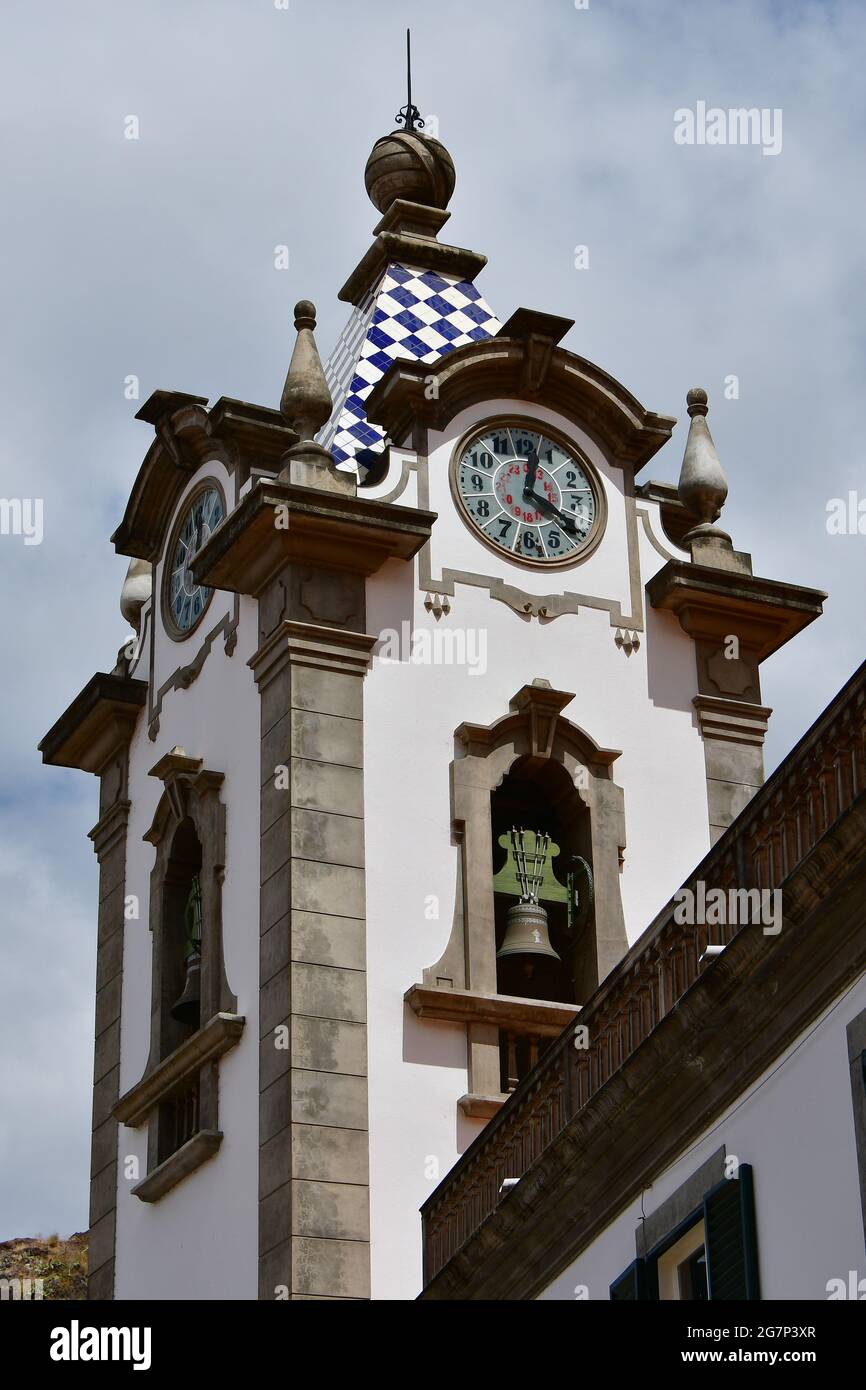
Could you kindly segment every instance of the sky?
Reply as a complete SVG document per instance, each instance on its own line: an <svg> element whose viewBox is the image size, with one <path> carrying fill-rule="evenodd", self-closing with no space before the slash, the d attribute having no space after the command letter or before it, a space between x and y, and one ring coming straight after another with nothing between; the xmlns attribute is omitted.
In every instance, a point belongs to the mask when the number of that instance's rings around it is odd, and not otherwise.
<svg viewBox="0 0 866 1390"><path fill-rule="evenodd" d="M97 867L86 833L97 820L97 781L83 773L42 767L35 745L95 670L110 670L128 633L117 604L127 562L109 543L153 433L134 413L155 388L277 405L294 338L291 308L302 297L318 304L318 344L325 357L348 313L335 295L367 247L377 218L362 184L366 155L404 102L404 29L413 26L414 98L452 153L459 177L445 237L490 257L478 287L503 321L521 304L575 319L564 345L612 373L646 406L679 419L673 438L642 476L677 481L687 426L685 392L696 384L710 392L709 422L731 489L721 522L761 575L828 590L825 616L763 666L763 700L774 709L765 754L772 770L864 657L862 605L866 536L827 534L827 503L865 489L861 396L866 367L863 143L866 139L866 17L860 0L579 0L365 0L78 0L72 4L4 0L0 34L0 497L42 501L42 544L0 534L0 646L4 671L0 750L0 986L3 996L0 1078L0 1239L87 1227ZM781 111L782 146L677 144L674 112L698 106ZM289 247L289 269L275 268L275 246ZM129 376L140 380L138 403L124 394ZM575 247L588 247L588 267L577 269Z"/></svg>

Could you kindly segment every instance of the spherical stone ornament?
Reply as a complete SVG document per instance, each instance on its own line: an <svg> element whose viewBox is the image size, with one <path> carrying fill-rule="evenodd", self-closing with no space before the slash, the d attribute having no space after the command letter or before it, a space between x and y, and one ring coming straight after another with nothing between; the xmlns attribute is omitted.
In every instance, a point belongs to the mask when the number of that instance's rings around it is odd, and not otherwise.
<svg viewBox="0 0 866 1390"><path fill-rule="evenodd" d="M396 199L401 199L445 210L453 193L456 181L456 173L450 154L440 141L418 132L397 130L377 141L368 159L365 171L365 182L368 194L375 207L384 214Z"/></svg>

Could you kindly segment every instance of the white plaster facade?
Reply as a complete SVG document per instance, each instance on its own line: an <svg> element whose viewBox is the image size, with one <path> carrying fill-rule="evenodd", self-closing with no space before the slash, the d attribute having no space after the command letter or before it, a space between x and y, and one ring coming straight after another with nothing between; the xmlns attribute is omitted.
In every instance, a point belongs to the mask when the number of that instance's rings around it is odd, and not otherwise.
<svg viewBox="0 0 866 1390"><path fill-rule="evenodd" d="M850 1286L850 1273L855 1270L858 1282L866 1279L866 1270L846 1028L866 1007L866 979L861 978L831 1005L710 1128L636 1200L630 1203L592 1244L550 1283L540 1297L546 1300L609 1300L609 1287L635 1259L635 1232L643 1212L649 1216L720 1148L753 1167L758 1256L762 1301L826 1300L840 1279Z"/></svg>
<svg viewBox="0 0 866 1390"><path fill-rule="evenodd" d="M450 611L438 621L425 609L418 564L390 561L367 584L367 631L376 636L409 622L413 631L471 630L484 636L485 669L374 660L365 683L365 789L372 1280L373 1298L414 1298L422 1285L419 1206L482 1127L456 1108L468 1085L464 1026L417 1019L402 997L441 954L451 931L458 864L449 817L449 764L455 755L454 730L466 720L488 725L505 713L516 690L539 676L576 697L563 713L601 746L623 750L613 774L624 793L627 839L621 886L628 938L634 940L710 845L703 746L691 702L696 688L694 647L672 616L647 609L642 587L664 562L638 515L632 535L640 570L641 613L631 614L628 508L623 472L584 431L542 407L502 399L466 410L430 441L427 497L419 493L419 460L397 449L388 478L368 495L438 512L428 559L433 580L446 568L503 580L535 596L571 590L620 608L642 640L631 656L617 646L609 609L589 605L546 623L521 615L480 586L458 581ZM119 1129L116 1297L245 1299L256 1297L258 1141L259 694L247 662L257 647L257 604L242 597L236 649L230 658L219 635L193 684L164 694L155 742L141 718L130 751L126 894L139 897L139 919L126 922L124 949L120 1088L123 1093L141 1078L149 1048L151 949L147 903L154 848L143 840L163 788L149 771L176 744L224 776L227 834L223 921L226 973L247 1026L239 1044L220 1064L220 1127L225 1136L219 1154L152 1206L141 1203L129 1191L146 1170L146 1130ZM531 571L491 552L472 535L452 500L447 471L455 444L477 421L514 414L534 417L574 438L596 469L607 497L607 532L585 563L549 572ZM178 666L192 661L206 637L233 606L233 596L217 592L199 630L183 644L168 639L160 617L161 566L156 567L153 602L144 612L142 657L132 674L150 679L156 692ZM206 475L220 480L230 509L236 502L234 483L220 463L210 462L193 475L175 510ZM660 546L665 547L655 504L637 499ZM138 1156L139 1171L128 1176L127 1155ZM395 487L406 464L405 487Z"/></svg>

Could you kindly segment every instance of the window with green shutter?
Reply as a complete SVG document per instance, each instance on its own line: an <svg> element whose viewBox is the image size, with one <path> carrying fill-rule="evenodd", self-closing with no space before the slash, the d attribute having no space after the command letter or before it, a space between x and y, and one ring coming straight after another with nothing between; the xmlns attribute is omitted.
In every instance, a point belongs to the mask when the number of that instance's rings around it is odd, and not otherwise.
<svg viewBox="0 0 866 1390"><path fill-rule="evenodd" d="M751 1165L741 1164L737 1178L724 1181L709 1193L704 1200L704 1219L706 1234L709 1297L711 1301L760 1300L754 1203L753 1174Z"/></svg>
<svg viewBox="0 0 866 1390"><path fill-rule="evenodd" d="M754 1203L753 1171L750 1165L740 1164L737 1178L726 1179L711 1188L697 1207L667 1233L643 1258L639 1257L611 1284L609 1294L612 1301L700 1300L719 1301L760 1300L760 1293Z"/></svg>

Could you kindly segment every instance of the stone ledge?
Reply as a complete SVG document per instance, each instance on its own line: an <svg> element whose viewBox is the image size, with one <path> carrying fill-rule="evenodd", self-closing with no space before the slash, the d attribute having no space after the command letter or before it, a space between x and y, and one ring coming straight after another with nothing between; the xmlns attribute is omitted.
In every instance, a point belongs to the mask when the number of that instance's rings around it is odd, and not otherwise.
<svg viewBox="0 0 866 1390"><path fill-rule="evenodd" d="M695 640L723 644L732 632L739 637L741 645L761 663L822 614L826 592L673 558L652 577L646 587L649 602L654 608L674 613L684 631Z"/></svg>
<svg viewBox="0 0 866 1390"><path fill-rule="evenodd" d="M38 749L45 764L74 768L98 774L113 755L131 740L140 711L146 702L147 682L115 674L96 673L40 742Z"/></svg>
<svg viewBox="0 0 866 1390"><path fill-rule="evenodd" d="M220 1147L223 1136L220 1131L200 1131L131 1190L131 1194L148 1203L154 1203L214 1155Z"/></svg>
<svg viewBox="0 0 866 1390"><path fill-rule="evenodd" d="M419 1017L461 1023L482 1023L540 1036L557 1037L579 1014L580 1006L564 1003L553 1003L502 995L492 995L472 991L416 984L405 993L404 1000Z"/></svg>
<svg viewBox="0 0 866 1390"><path fill-rule="evenodd" d="M466 1094L458 1100L458 1108L468 1118L489 1120L500 1110L502 1106L509 1098L509 1094L504 1093L496 1095Z"/></svg>
<svg viewBox="0 0 866 1390"><path fill-rule="evenodd" d="M111 1112L117 1120L131 1128L137 1128L142 1125L150 1113L178 1085L199 1070L207 1062L216 1060L237 1044L245 1026L246 1018L220 1012L116 1102Z"/></svg>
<svg viewBox="0 0 866 1390"><path fill-rule="evenodd" d="M298 562L366 576L374 574L392 557L410 561L430 537L436 514L423 510L333 493L276 479L260 482L242 500L195 557L193 568L196 581L218 589L259 596L270 582L288 563ZM277 508L285 525L277 525Z"/></svg>

